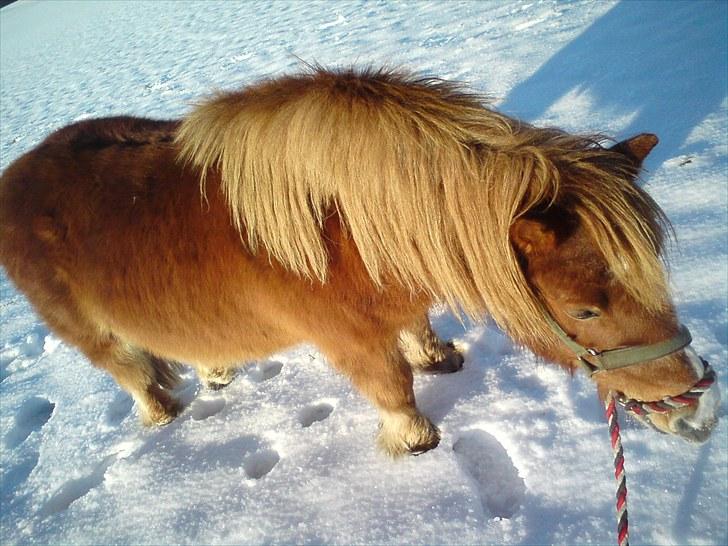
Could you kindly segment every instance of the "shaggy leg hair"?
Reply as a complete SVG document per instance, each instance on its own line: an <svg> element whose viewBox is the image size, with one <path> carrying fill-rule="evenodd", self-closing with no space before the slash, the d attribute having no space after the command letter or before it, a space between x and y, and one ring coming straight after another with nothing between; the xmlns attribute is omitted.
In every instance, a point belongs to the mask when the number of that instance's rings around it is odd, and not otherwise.
<svg viewBox="0 0 728 546"><path fill-rule="evenodd" d="M177 365L154 356L138 348L119 341L110 334L106 340L95 347L83 348L92 363L110 373L117 383L133 397L137 404L142 423L147 426L161 426L169 423L177 416L181 408L179 403L170 392L178 383Z"/></svg>
<svg viewBox="0 0 728 546"><path fill-rule="evenodd" d="M400 332L399 339L399 347L405 358L416 372L429 373L451 373L459 371L462 367L464 358L451 342L442 342L432 329L428 316L425 314L420 317L407 329Z"/></svg>
<svg viewBox="0 0 728 546"><path fill-rule="evenodd" d="M179 383L178 365L154 356L143 350L120 340L112 334L103 334L96 337L83 339L82 343L74 341L95 366L108 372L121 387L132 396L137 405L141 422L147 426L158 426L168 424L177 416L181 407L170 391Z"/></svg>

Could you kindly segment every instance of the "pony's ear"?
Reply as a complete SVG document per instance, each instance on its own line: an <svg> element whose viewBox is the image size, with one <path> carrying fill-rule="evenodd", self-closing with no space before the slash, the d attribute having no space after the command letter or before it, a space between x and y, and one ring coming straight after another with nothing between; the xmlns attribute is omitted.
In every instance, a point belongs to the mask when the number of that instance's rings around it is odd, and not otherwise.
<svg viewBox="0 0 728 546"><path fill-rule="evenodd" d="M619 152L627 156L634 163L637 168L641 167L643 161L653 148L658 144L659 140L655 134L643 133L618 143L611 148L611 150Z"/></svg>
<svg viewBox="0 0 728 546"><path fill-rule="evenodd" d="M553 250L557 244L557 239L555 231L544 223L538 220L523 218L519 218L513 224L510 229L510 237L514 247L524 255L528 256L547 252Z"/></svg>

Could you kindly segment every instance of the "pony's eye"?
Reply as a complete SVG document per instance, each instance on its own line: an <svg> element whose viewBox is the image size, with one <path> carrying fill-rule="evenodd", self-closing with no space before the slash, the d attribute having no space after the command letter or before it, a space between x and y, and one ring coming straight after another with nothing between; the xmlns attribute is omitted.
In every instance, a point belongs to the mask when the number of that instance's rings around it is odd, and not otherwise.
<svg viewBox="0 0 728 546"><path fill-rule="evenodd" d="M577 309L579 310L569 311L570 316L578 320L586 320L598 317L601 315L598 309Z"/></svg>

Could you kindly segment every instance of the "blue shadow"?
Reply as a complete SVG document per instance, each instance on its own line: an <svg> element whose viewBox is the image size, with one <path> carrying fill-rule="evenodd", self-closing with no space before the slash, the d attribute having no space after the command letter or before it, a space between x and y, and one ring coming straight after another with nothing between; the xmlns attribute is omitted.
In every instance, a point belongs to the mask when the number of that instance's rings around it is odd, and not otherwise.
<svg viewBox="0 0 728 546"><path fill-rule="evenodd" d="M652 132L660 137L661 143L647 161L648 168L655 168L674 155L692 151L683 145L691 130L709 114L717 110L728 93L728 1L667 2L659 1L623 1L615 6L557 53L527 79L513 89L499 109L522 119L537 120L552 105L567 93L574 90L588 93L598 107L638 113L619 137L624 137L643 132Z"/></svg>

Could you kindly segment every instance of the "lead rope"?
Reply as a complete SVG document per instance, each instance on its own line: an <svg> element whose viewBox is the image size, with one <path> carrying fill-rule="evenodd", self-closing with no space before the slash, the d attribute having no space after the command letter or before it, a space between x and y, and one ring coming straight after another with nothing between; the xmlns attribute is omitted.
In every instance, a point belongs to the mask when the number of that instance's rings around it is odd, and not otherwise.
<svg viewBox="0 0 728 546"><path fill-rule="evenodd" d="M629 536L627 502L627 496L626 475L624 465L624 456L616 406L616 395L610 390L605 402L605 412L608 424L613 454L615 473L615 478L617 483L616 500L616 512L617 526L618 546L629 546Z"/></svg>
<svg viewBox="0 0 728 546"><path fill-rule="evenodd" d="M620 404L628 411L642 417L649 413L665 413L678 408L697 404L701 396L712 386L716 379L716 374L707 361L701 359L704 367L703 378L699 381L688 391L678 396L668 397L656 402L642 402L628 398L621 394L610 391L605 400L605 414L607 419L613 454L615 473L615 478L617 483L616 502L618 541L618 546L629 546L629 538L626 477L624 465L624 457L616 404Z"/></svg>

